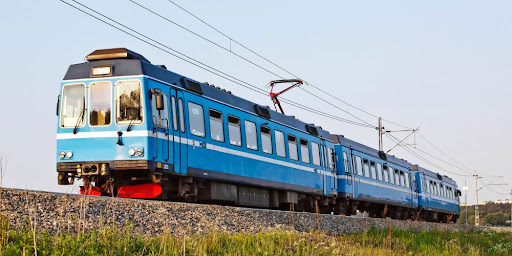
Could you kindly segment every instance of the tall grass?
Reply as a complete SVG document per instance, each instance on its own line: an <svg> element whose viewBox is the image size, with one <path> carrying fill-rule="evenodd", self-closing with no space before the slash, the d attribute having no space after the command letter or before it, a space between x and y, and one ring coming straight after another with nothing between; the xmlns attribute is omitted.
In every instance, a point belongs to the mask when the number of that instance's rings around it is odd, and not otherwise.
<svg viewBox="0 0 512 256"><path fill-rule="evenodd" d="M339 235L330 235L321 232L301 233L284 230L279 230L272 232L251 234L247 233L230 235L225 233L213 232L197 236L178 236L171 234L171 230L167 230L163 233L158 235L142 235L133 233L133 228L127 227L122 229L109 226L96 230L92 230L78 233L74 232L61 232L52 235L46 232L36 232L34 237L33 229L28 221L26 229L12 230L6 218L2 218L0 228L0 251L2 255L34 255L36 248L38 255L512 255L512 234L488 231L468 232L458 232L440 231L418 232L390 229L375 230L371 228L365 232Z"/></svg>

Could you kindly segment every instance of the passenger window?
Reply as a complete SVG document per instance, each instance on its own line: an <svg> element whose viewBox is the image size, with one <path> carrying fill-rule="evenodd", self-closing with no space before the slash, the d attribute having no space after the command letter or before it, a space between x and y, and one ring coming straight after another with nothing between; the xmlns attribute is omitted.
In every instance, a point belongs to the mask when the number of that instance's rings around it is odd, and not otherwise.
<svg viewBox="0 0 512 256"><path fill-rule="evenodd" d="M95 82L90 84L89 89L89 122L91 126L105 126L110 125L111 121L112 90L112 86L110 82Z"/></svg>
<svg viewBox="0 0 512 256"><path fill-rule="evenodd" d="M171 101L172 107L171 105L172 118L173 126L174 130L178 130L177 118L176 107L176 100L174 96L172 96Z"/></svg>
<svg viewBox="0 0 512 256"><path fill-rule="evenodd" d="M183 104L183 100L180 98L178 102L179 103L178 106L179 114L180 124L181 132L184 133L185 131L185 122L184 113ZM203 121L203 132L204 130L204 119ZM202 116L202 112L201 110L201 114ZM202 111L202 106L201 109Z"/></svg>
<svg viewBox="0 0 512 256"><path fill-rule="evenodd" d="M298 160L298 150L296 137L291 135L288 135L288 144L290 159L294 160Z"/></svg>
<svg viewBox="0 0 512 256"><path fill-rule="evenodd" d="M276 152L277 155L282 157L286 157L285 143L284 134L283 132L276 130L275 129L274 136L275 136Z"/></svg>
<svg viewBox="0 0 512 256"><path fill-rule="evenodd" d="M335 165L333 159L335 156L334 157L334 152L332 148L328 148L328 155L327 157L330 169L333 170L335 170Z"/></svg>
<svg viewBox="0 0 512 256"><path fill-rule="evenodd" d="M395 181L394 176L394 169L391 167L389 167L390 181L391 184L395 184L394 179Z"/></svg>
<svg viewBox="0 0 512 256"><path fill-rule="evenodd" d="M130 81L120 81L116 82L117 94L116 108L117 112L117 119L116 119L119 124L138 124L142 123L143 119L142 115L143 113L142 108L141 85L139 80L132 80Z"/></svg>
<svg viewBox="0 0 512 256"><path fill-rule="evenodd" d="M188 111L189 121L190 133L197 136L204 137L205 137L205 131L204 116L203 107L200 105L190 102L188 104Z"/></svg>
<svg viewBox="0 0 512 256"><path fill-rule="evenodd" d="M258 150L257 138L256 125L255 123L245 120L244 125L245 123L245 134L246 138L247 148L254 150Z"/></svg>
<svg viewBox="0 0 512 256"><path fill-rule="evenodd" d="M319 145L317 143L313 142L311 142L311 146L312 156L313 164L319 166L320 166L320 156Z"/></svg>
<svg viewBox="0 0 512 256"><path fill-rule="evenodd" d="M301 160L305 163L310 163L309 149L308 142L307 140L301 139L300 140L301 158Z"/></svg>
<svg viewBox="0 0 512 256"><path fill-rule="evenodd" d="M396 185L399 185L400 187L400 179L399 170L396 170L395 168L395 177ZM403 180L402 181L403 183Z"/></svg>
<svg viewBox="0 0 512 256"><path fill-rule="evenodd" d="M211 135L211 139L222 142L224 142L224 135L223 120L222 113L218 111L211 109L210 108L209 113L210 131Z"/></svg>
<svg viewBox="0 0 512 256"><path fill-rule="evenodd" d="M387 165L384 165L383 168L383 177L385 182L388 183L389 181L389 174Z"/></svg>
<svg viewBox="0 0 512 256"><path fill-rule="evenodd" d="M361 157L360 156L356 156L356 160L357 172L359 176L363 176L364 175L361 161L362 161Z"/></svg>
<svg viewBox="0 0 512 256"><path fill-rule="evenodd" d="M272 141L271 137L270 128L265 126L261 126L260 128L261 134L261 138L262 150L264 153L271 154L273 153L272 148Z"/></svg>
<svg viewBox="0 0 512 256"><path fill-rule="evenodd" d="M62 94L60 119L60 123L61 127L75 127L78 123L78 127L83 127L85 118L85 84L69 84L64 86Z"/></svg>
<svg viewBox="0 0 512 256"><path fill-rule="evenodd" d="M380 163L377 163L377 175L379 180L381 181L383 180L382 173L382 167Z"/></svg>
<svg viewBox="0 0 512 256"><path fill-rule="evenodd" d="M367 159L363 159L364 170L364 174L366 178L367 177L369 178L370 176L369 163Z"/></svg>
<svg viewBox="0 0 512 256"><path fill-rule="evenodd" d="M168 110L169 112L168 104L168 100L167 95L162 93L162 94L164 101L164 109L162 110L157 110L156 107L156 101L154 96L151 101L152 111L152 120L154 125L159 127L170 128L169 125L169 115Z"/></svg>
<svg viewBox="0 0 512 256"><path fill-rule="evenodd" d="M240 119L237 117L232 116L228 115L228 132L230 143L231 144L236 146L240 146L242 145L241 138L241 128Z"/></svg>
<svg viewBox="0 0 512 256"><path fill-rule="evenodd" d="M400 185L403 187L405 187L404 174L404 172L402 171L400 171Z"/></svg>
<svg viewBox="0 0 512 256"><path fill-rule="evenodd" d="M370 164L371 173L372 179L377 179L376 171L375 162L372 161Z"/></svg>
<svg viewBox="0 0 512 256"><path fill-rule="evenodd" d="M405 172L405 186L408 188L410 188L410 186L409 173L407 172Z"/></svg>
<svg viewBox="0 0 512 256"><path fill-rule="evenodd" d="M348 160L348 157L346 152L343 152L344 165L344 169L346 173L347 173L351 172L349 170Z"/></svg>

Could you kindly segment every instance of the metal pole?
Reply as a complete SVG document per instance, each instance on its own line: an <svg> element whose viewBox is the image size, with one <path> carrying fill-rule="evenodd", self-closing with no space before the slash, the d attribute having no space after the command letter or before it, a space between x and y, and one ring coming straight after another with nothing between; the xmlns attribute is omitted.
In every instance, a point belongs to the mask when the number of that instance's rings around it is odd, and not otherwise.
<svg viewBox="0 0 512 256"><path fill-rule="evenodd" d="M382 134L382 120L380 116L378 119L378 124L379 140L379 151L383 151Z"/></svg>
<svg viewBox="0 0 512 256"><path fill-rule="evenodd" d="M468 224L468 207L467 198L468 188L466 184L466 180L465 179L465 184L464 188L465 194L465 221L466 219L465 223Z"/></svg>
<svg viewBox="0 0 512 256"><path fill-rule="evenodd" d="M475 226L479 226L479 212L478 208L479 204L478 199L478 184L477 186L478 175L476 174L474 174L475 182L475 191L476 197L475 214Z"/></svg>

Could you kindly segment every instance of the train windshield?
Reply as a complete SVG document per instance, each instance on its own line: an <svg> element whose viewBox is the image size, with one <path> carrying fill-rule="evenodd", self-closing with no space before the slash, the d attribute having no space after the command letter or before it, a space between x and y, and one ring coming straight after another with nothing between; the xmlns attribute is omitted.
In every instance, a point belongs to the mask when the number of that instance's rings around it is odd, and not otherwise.
<svg viewBox="0 0 512 256"><path fill-rule="evenodd" d="M111 121L111 84L110 82L96 82L90 84L89 89L89 121L91 126L95 126L110 125Z"/></svg>
<svg viewBox="0 0 512 256"><path fill-rule="evenodd" d="M143 119L142 114L141 89L141 85L140 81L136 80L131 80L127 81L119 81L116 83L117 97L116 103L117 117L117 122L120 124L128 124L133 123L138 124L142 123Z"/></svg>
<svg viewBox="0 0 512 256"><path fill-rule="evenodd" d="M69 84L64 86L62 95L62 99L61 116L60 123L61 127L72 127L79 126L83 125L83 121L81 125L78 121L83 120L83 114L85 107L85 84Z"/></svg>

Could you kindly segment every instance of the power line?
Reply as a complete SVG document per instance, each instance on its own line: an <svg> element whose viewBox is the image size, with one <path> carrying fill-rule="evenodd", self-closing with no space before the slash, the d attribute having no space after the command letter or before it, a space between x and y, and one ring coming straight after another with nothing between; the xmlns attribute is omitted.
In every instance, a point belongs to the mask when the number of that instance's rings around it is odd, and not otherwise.
<svg viewBox="0 0 512 256"><path fill-rule="evenodd" d="M77 1L73 0L72 1L89 10L133 32L131 33L119 27L69 3L63 0L59 0L62 2L114 28L143 42L167 53L186 62L234 83L261 94L267 96L267 93L263 90L253 85L228 74L197 60L174 49L134 30L129 27L118 22ZM282 101L301 109L326 117L339 121L351 124L371 128L366 124L360 123L350 120L337 117L316 109L308 107L293 101L283 98ZM133 34L134 33L138 34L139 36ZM142 37L147 39L140 38Z"/></svg>

